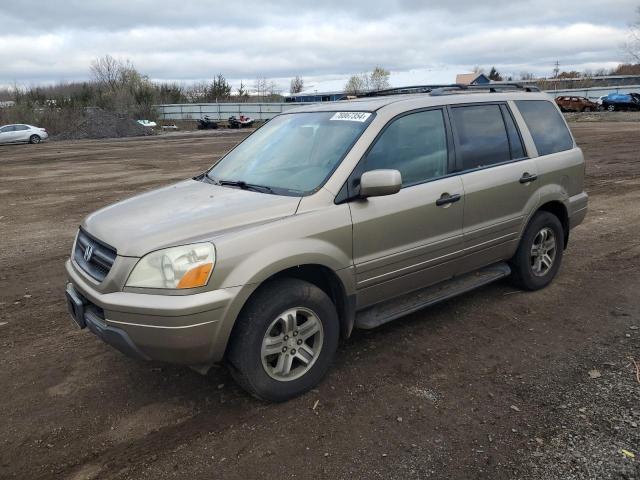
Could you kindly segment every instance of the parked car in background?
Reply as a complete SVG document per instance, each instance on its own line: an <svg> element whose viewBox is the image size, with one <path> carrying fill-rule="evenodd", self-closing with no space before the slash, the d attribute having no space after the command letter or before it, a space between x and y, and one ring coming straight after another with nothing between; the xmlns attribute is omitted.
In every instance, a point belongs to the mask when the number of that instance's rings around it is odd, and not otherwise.
<svg viewBox="0 0 640 480"><path fill-rule="evenodd" d="M238 118L234 116L229 117L228 122L229 128L236 129L249 127L253 126L254 120L250 117L241 114Z"/></svg>
<svg viewBox="0 0 640 480"><path fill-rule="evenodd" d="M603 96L601 96L596 99L595 102L598 106L600 111L602 108L603 101L607 96L605 95Z"/></svg>
<svg viewBox="0 0 640 480"><path fill-rule="evenodd" d="M144 119L140 119L142 120L137 120L137 124L138 123L144 127L152 128L157 127L157 123L155 122Z"/></svg>
<svg viewBox="0 0 640 480"><path fill-rule="evenodd" d="M609 111L640 111L640 94L634 93L623 94L613 93L603 98L602 104L602 108Z"/></svg>
<svg viewBox="0 0 640 480"><path fill-rule="evenodd" d="M198 119L197 122L197 129L201 130L212 129L217 129L219 124L208 116L206 114L202 119Z"/></svg>
<svg viewBox="0 0 640 480"><path fill-rule="evenodd" d="M48 134L46 129L24 124L13 124L11 125L7 125L0 127L0 144L7 143L29 143L36 144L48 138Z"/></svg>
<svg viewBox="0 0 640 480"><path fill-rule="evenodd" d="M589 112L598 110L598 104L590 100L585 97L571 96L560 96L555 99L556 103L560 108L564 112Z"/></svg>

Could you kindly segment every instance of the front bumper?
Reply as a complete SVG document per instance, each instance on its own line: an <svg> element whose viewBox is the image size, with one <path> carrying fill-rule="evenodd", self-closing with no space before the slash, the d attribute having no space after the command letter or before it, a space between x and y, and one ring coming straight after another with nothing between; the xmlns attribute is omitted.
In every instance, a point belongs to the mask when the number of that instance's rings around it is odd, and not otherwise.
<svg viewBox="0 0 640 480"><path fill-rule="evenodd" d="M235 311L232 307L241 287L217 290L189 295L155 295L124 292L102 293L96 291L68 260L65 266L70 281L67 285L67 291L77 296L83 304L81 318L75 320L81 328L85 325L102 340L128 355L137 358L189 365L204 365L220 361L223 357L228 333L235 318Z"/></svg>

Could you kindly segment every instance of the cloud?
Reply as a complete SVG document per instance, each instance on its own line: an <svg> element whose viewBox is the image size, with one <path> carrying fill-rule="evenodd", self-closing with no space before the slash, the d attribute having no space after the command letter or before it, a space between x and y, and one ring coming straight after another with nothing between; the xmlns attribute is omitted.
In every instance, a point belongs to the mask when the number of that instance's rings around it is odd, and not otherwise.
<svg viewBox="0 0 640 480"><path fill-rule="evenodd" d="M299 74L313 82L344 77L380 64L396 72L466 70L475 65L496 66L503 71L517 73L522 70L549 72L557 59L565 69L580 69L587 65L611 65L625 60L621 47L637 0L613 0L604 9L601 1L591 0L558 2L549 0L518 2L503 0L480 2L468 0L423 2L418 0L374 0L359 2L327 0L308 7L302 2L290 0L268 3L264 1L224 2L141 0L135 2L118 0L90 2L75 0L41 2L24 0L5 4L0 12L0 84L16 82L25 84L86 79L92 59L106 54L131 59L138 69L154 79L188 81L208 79L220 71L234 81L262 76L280 79L284 88L287 78ZM39 15L24 15L30 11L37 11Z"/></svg>

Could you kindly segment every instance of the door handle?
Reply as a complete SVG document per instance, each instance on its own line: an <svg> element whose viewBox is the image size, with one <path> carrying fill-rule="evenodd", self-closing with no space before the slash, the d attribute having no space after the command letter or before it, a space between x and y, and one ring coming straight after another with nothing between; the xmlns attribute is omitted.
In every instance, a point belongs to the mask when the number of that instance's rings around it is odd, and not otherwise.
<svg viewBox="0 0 640 480"><path fill-rule="evenodd" d="M519 180L519 183L523 184L535 181L538 177L536 174L530 174L526 171Z"/></svg>
<svg viewBox="0 0 640 480"><path fill-rule="evenodd" d="M436 205L439 206L443 206L451 204L456 202L460 200L462 195L458 194L453 194L443 193L440 198L439 197L436 201Z"/></svg>

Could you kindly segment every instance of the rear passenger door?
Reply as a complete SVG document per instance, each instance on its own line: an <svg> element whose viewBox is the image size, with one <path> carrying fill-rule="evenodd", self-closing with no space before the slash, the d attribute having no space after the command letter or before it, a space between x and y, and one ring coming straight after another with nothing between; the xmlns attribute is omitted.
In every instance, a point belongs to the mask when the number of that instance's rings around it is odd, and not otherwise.
<svg viewBox="0 0 640 480"><path fill-rule="evenodd" d="M456 166L462 180L465 194L463 228L465 258L462 267L462 271L470 271L482 266L511 257L517 247L519 236L528 213L537 203L536 183L537 169L535 161L527 157L524 144L507 103L488 103L450 106L450 112L456 147Z"/></svg>
<svg viewBox="0 0 640 480"><path fill-rule="evenodd" d="M30 128L26 125L16 125L15 128L15 133L13 141L19 142L24 141L28 141L30 137Z"/></svg>

